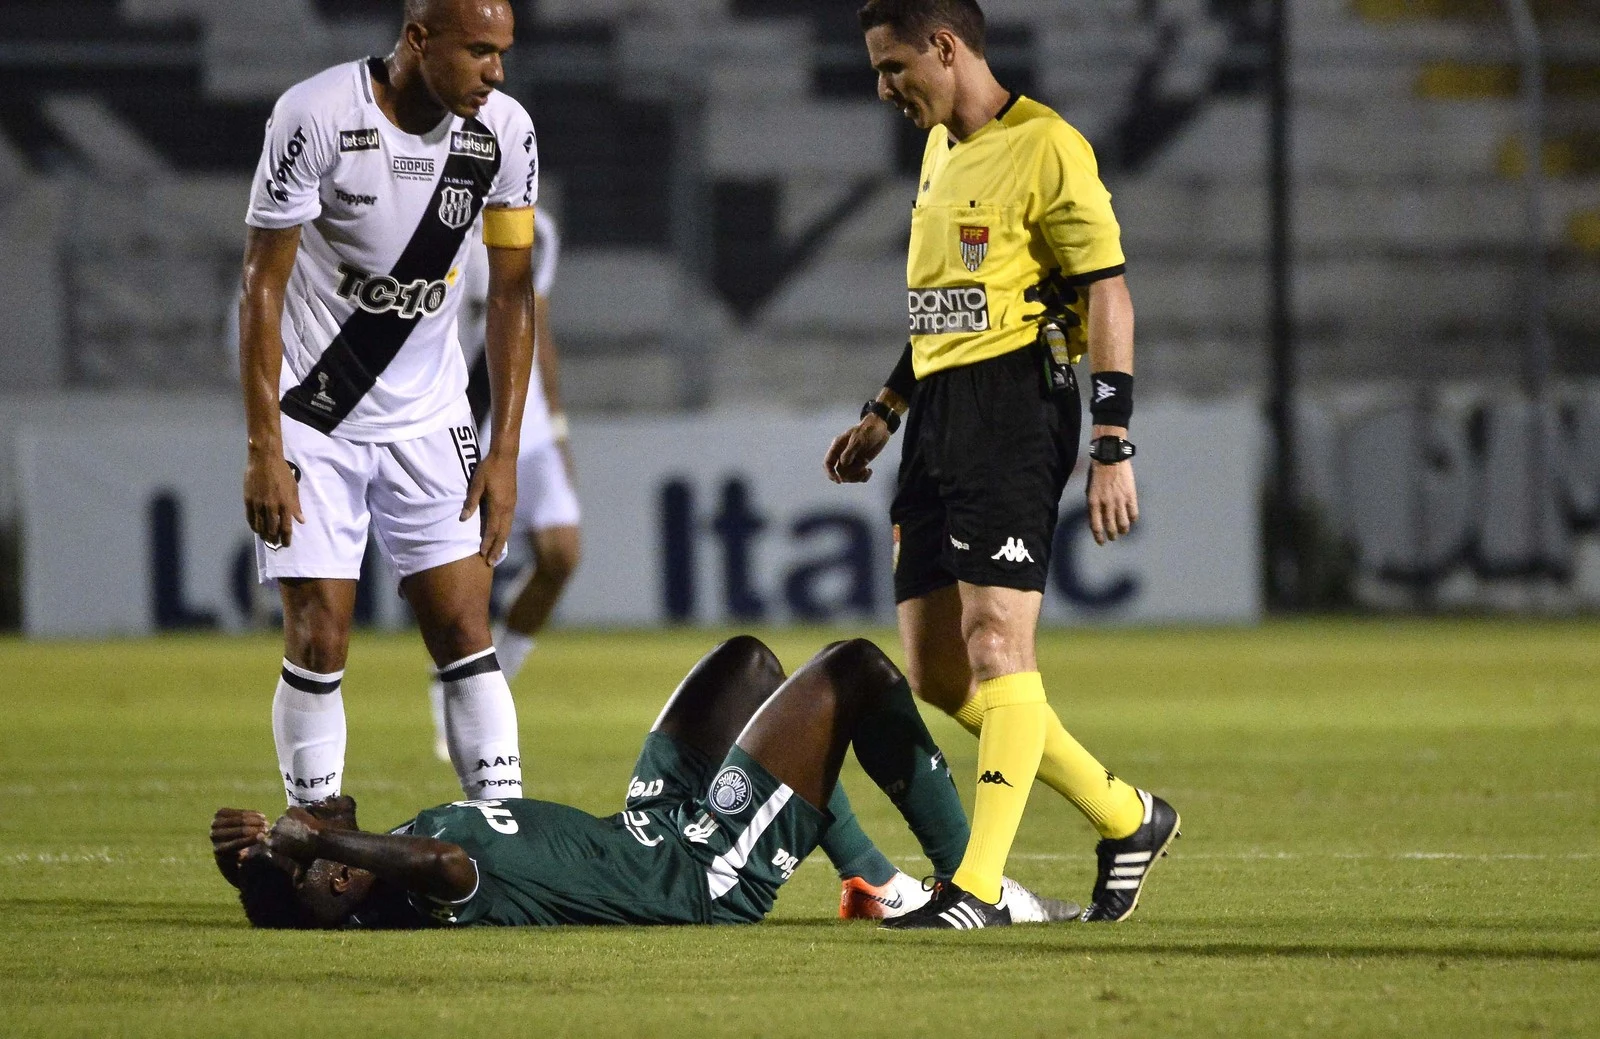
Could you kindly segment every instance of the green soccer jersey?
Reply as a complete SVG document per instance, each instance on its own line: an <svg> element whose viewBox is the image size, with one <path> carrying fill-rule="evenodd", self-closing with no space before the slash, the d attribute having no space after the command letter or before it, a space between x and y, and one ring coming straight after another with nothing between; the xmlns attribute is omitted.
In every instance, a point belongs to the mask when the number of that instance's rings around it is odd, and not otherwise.
<svg viewBox="0 0 1600 1039"><path fill-rule="evenodd" d="M473 860L478 872L477 889L457 903L443 903L417 896L413 904L440 925L535 926L569 924L684 924L708 922L711 915L703 868L664 824L664 813L626 812L602 819L562 804L522 799L460 801L424 811L410 824L410 833L460 845Z"/></svg>
<svg viewBox="0 0 1600 1039"><path fill-rule="evenodd" d="M462 801L426 810L394 831L459 844L473 860L479 878L474 892L458 902L445 903L414 894L410 905L437 926L541 926L565 924L708 924L756 922L769 912L781 886L816 844L829 821L826 813L806 803L737 746L719 764L660 731L648 734L630 782L624 811L603 819L562 804L520 799Z"/></svg>

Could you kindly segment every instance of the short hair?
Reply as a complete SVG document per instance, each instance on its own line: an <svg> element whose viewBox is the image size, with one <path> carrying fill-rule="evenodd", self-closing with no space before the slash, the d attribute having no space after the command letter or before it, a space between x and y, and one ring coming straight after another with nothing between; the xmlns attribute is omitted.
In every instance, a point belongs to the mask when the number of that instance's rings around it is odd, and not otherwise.
<svg viewBox="0 0 1600 1039"><path fill-rule="evenodd" d="M336 925L349 915L350 907L360 899L321 894L315 886L298 891L290 873L265 855L256 855L245 860L237 875L240 902L250 923L255 927L265 929L319 929ZM332 797L304 806L312 815L338 829L356 830L356 800L345 795ZM324 860L320 860L310 868L325 870L329 864Z"/></svg>
<svg viewBox="0 0 1600 1039"><path fill-rule="evenodd" d="M934 32L941 28L948 29L977 55L983 57L985 47L985 17L976 0L868 0L858 13L861 29L865 32L879 26L888 26L898 39L925 51Z"/></svg>
<svg viewBox="0 0 1600 1039"><path fill-rule="evenodd" d="M245 861L237 875L240 901L250 925L264 929L316 929L317 924L313 915L298 899L291 875L264 856L257 856Z"/></svg>

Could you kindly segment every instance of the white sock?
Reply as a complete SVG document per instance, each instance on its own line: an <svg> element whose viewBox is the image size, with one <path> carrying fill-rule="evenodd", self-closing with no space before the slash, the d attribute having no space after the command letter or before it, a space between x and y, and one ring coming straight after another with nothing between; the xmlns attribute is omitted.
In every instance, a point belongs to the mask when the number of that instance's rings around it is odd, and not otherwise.
<svg viewBox="0 0 1600 1039"><path fill-rule="evenodd" d="M444 706L444 686L436 675L429 683L429 699L436 740L436 745L447 747L448 743L446 733Z"/></svg>
<svg viewBox="0 0 1600 1039"><path fill-rule="evenodd" d="M495 647L502 671L507 681L512 681L521 670L528 656L536 646L536 640L534 636L501 626L495 633Z"/></svg>
<svg viewBox="0 0 1600 1039"><path fill-rule="evenodd" d="M344 671L322 674L298 667L285 658L273 702L272 714L275 748L289 806L304 805L340 794L346 744L346 725L340 688Z"/></svg>
<svg viewBox="0 0 1600 1039"><path fill-rule="evenodd" d="M516 711L509 688L493 647L441 668L438 676L443 688L445 728L451 759L467 799L522 797L522 787Z"/></svg>

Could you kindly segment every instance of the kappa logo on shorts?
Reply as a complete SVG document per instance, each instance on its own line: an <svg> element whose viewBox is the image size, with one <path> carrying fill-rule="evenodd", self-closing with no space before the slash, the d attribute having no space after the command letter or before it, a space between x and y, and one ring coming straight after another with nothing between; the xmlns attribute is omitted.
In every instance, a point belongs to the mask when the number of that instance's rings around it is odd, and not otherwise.
<svg viewBox="0 0 1600 1039"><path fill-rule="evenodd" d="M735 815L747 808L751 801L752 785L746 773L736 766L727 766L717 775L712 784L709 801L718 812L727 815Z"/></svg>
<svg viewBox="0 0 1600 1039"><path fill-rule="evenodd" d="M970 550L970 544L956 539L953 535L949 535L949 540L953 547L955 547L957 550L966 551Z"/></svg>
<svg viewBox="0 0 1600 1039"><path fill-rule="evenodd" d="M1002 560L1013 563L1024 562L1034 562L1033 558L1021 540L1015 537L1009 537L1006 542L995 554L990 557L991 560Z"/></svg>

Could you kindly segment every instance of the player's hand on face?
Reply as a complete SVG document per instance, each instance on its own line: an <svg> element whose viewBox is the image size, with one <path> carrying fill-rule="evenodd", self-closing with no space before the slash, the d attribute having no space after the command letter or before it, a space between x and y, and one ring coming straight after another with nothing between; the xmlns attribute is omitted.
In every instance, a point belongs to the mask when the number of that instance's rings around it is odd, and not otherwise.
<svg viewBox="0 0 1600 1039"><path fill-rule="evenodd" d="M847 483L866 482L872 475L870 464L888 442L891 435L885 422L875 415L868 415L856 425L834 439L825 456L824 464L826 474L833 483Z"/></svg>
<svg viewBox="0 0 1600 1039"><path fill-rule="evenodd" d="M488 456L481 461L474 472L460 519L464 521L482 506L481 526L482 532L479 554L488 565L494 565L505 550L511 531L516 500L516 454L502 455L491 448Z"/></svg>
<svg viewBox="0 0 1600 1039"><path fill-rule="evenodd" d="M216 812L211 823L210 836L214 853L220 859L230 857L242 860L252 848L262 843L269 829L267 817L259 811L230 808L222 808Z"/></svg>
<svg viewBox="0 0 1600 1039"><path fill-rule="evenodd" d="M1090 529L1097 544L1103 545L1128 533L1139 516L1136 487L1131 462L1125 461L1110 465L1091 461L1087 491Z"/></svg>
<svg viewBox="0 0 1600 1039"><path fill-rule="evenodd" d="M280 454L250 450L244 480L244 498L246 519L250 529L270 546L286 547L291 543L293 522L305 523L298 497L298 485L288 463Z"/></svg>
<svg viewBox="0 0 1600 1039"><path fill-rule="evenodd" d="M303 863L308 863L316 858L315 848L317 835L325 825L301 807L290 807L272 826L264 841L271 853Z"/></svg>

